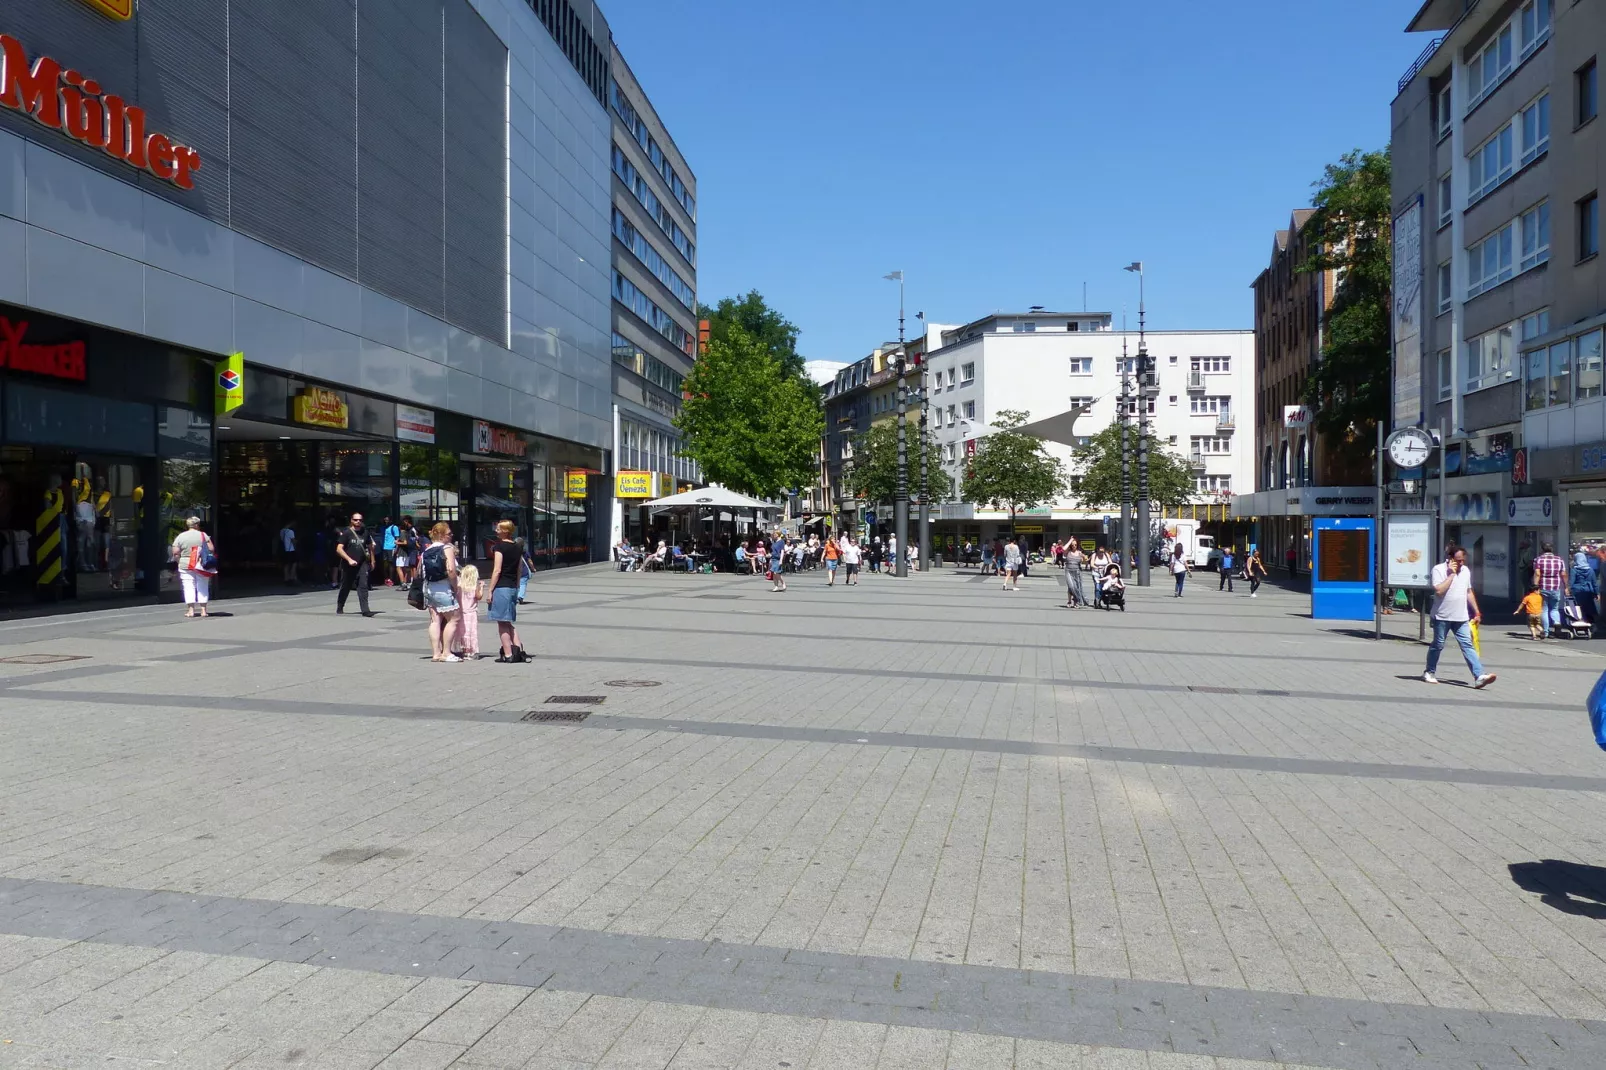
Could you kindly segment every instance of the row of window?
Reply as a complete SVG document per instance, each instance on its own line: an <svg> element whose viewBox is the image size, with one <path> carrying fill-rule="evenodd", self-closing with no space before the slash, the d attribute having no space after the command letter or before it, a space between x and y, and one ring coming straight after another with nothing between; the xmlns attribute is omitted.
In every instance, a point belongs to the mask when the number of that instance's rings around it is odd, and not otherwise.
<svg viewBox="0 0 1606 1070"><path fill-rule="evenodd" d="M1548 39L1551 31L1553 0L1528 0L1516 15L1501 28L1481 51L1466 66L1468 85L1467 113L1471 111L1497 88L1512 73L1514 69ZM1442 118L1440 123L1447 129L1447 125Z"/></svg>
<svg viewBox="0 0 1606 1070"><path fill-rule="evenodd" d="M1203 455L1222 454L1227 454L1231 452L1232 438L1227 436L1191 436L1190 441L1190 453Z"/></svg>
<svg viewBox="0 0 1606 1070"><path fill-rule="evenodd" d="M695 356L694 337L632 283L615 270L613 274L613 297L664 336L689 356Z"/></svg>
<svg viewBox="0 0 1606 1070"><path fill-rule="evenodd" d="M1469 169L1467 207L1471 206L1511 178L1518 166L1526 166L1548 151L1550 132L1550 94L1546 92L1524 107L1488 139L1467 155ZM1448 221L1446 210L1450 202L1449 175L1440 178L1440 226Z"/></svg>
<svg viewBox="0 0 1606 1070"><path fill-rule="evenodd" d="M946 411L946 426L956 426L961 418L971 420L975 418L976 406L974 401L963 403L962 414L959 405L948 405ZM945 426L944 419L944 410L940 405L932 408L934 426L938 428Z"/></svg>
<svg viewBox="0 0 1606 1070"><path fill-rule="evenodd" d="M1525 372L1525 409L1536 410L1602 396L1603 331L1598 329L1547 346L1525 351L1522 358Z"/></svg>
<svg viewBox="0 0 1606 1070"><path fill-rule="evenodd" d="M612 352L614 361L628 368L646 380L678 396L683 394L684 377L672 368L646 353L628 339L614 331L612 337Z"/></svg>
<svg viewBox="0 0 1606 1070"><path fill-rule="evenodd" d="M1190 414L1202 415L1230 413L1231 409L1231 396L1198 396L1190 398Z"/></svg>
<svg viewBox="0 0 1606 1070"><path fill-rule="evenodd" d="M666 206L661 203L644 178L624 155L618 145L612 147L612 167L614 172L627 187L691 265L695 266L695 246L675 221Z"/></svg>
<svg viewBox="0 0 1606 1070"><path fill-rule="evenodd" d="M1203 374L1230 373L1230 356L1217 356L1215 357L1191 357L1191 372ZM1069 359L1070 374L1093 374L1094 357L1080 357ZM1136 359L1128 357L1125 361L1117 360L1117 370L1133 374L1137 369ZM1179 359L1175 356L1170 356L1170 363L1175 365Z"/></svg>
<svg viewBox="0 0 1606 1070"><path fill-rule="evenodd" d="M656 250L639 231L618 209L613 208L613 229L616 236L674 295L689 311L695 312L695 291Z"/></svg>
<svg viewBox="0 0 1606 1070"><path fill-rule="evenodd" d="M1467 300L1472 298L1512 278L1514 274L1524 272L1548 261L1550 254L1550 209L1548 201L1543 201L1467 248L1468 272ZM1448 262L1439 266L1439 312L1448 311L1451 291Z"/></svg>
<svg viewBox="0 0 1606 1070"><path fill-rule="evenodd" d="M661 149L652 137L633 106L620 91L616 81L610 81L610 101L614 110L635 139L647 153L675 197L694 221L696 217L695 200Z"/></svg>
<svg viewBox="0 0 1606 1070"><path fill-rule="evenodd" d="M1231 492L1231 475L1200 475L1195 477L1196 491L1200 493L1217 492Z"/></svg>
<svg viewBox="0 0 1606 1070"><path fill-rule="evenodd" d="M680 479L700 481L701 477L698 467L690 459L680 455L680 441L675 435L627 420L621 420L619 468L624 469L666 472Z"/></svg>
<svg viewBox="0 0 1606 1070"><path fill-rule="evenodd" d="M1463 342L1464 366L1464 391L1471 392L1514 380L1520 373L1516 352L1522 343L1546 334L1550 328L1549 309L1541 309L1519 320L1474 337ZM1450 349L1443 349L1437 354L1439 400L1449 400L1453 392Z"/></svg>

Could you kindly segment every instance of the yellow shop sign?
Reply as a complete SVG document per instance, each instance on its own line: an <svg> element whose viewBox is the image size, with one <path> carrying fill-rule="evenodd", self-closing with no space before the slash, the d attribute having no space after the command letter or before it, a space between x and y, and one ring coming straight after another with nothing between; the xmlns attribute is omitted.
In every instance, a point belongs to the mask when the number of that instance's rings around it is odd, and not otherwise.
<svg viewBox="0 0 1606 1070"><path fill-rule="evenodd" d="M293 407L293 419L299 423L338 429L347 429L349 421L349 407L336 391L323 388L307 387L295 396Z"/></svg>
<svg viewBox="0 0 1606 1070"><path fill-rule="evenodd" d="M649 471L621 471L617 474L615 495L619 498L633 498L644 499L653 497L653 474Z"/></svg>
<svg viewBox="0 0 1606 1070"><path fill-rule="evenodd" d="M587 495L587 472L566 472L566 497L570 499L584 499Z"/></svg>

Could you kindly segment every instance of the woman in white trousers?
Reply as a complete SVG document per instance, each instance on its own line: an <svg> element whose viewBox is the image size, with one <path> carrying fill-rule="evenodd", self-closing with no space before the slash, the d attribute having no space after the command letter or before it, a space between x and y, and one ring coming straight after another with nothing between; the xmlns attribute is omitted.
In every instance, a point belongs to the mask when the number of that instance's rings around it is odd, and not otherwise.
<svg viewBox="0 0 1606 1070"><path fill-rule="evenodd" d="M207 605L209 601L211 574L198 570L200 547L212 545L209 536L199 530L201 520L193 516L186 519L186 530L176 537L171 547L172 555L177 564L181 584L187 609L185 617L207 617Z"/></svg>

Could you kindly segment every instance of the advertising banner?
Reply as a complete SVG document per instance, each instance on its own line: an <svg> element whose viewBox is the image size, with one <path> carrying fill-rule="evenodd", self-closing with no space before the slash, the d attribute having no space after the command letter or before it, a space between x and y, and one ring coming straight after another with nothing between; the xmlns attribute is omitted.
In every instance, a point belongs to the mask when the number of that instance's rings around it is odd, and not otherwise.
<svg viewBox="0 0 1606 1070"><path fill-rule="evenodd" d="M1423 311L1422 288L1423 284L1422 229L1423 198L1419 193L1409 207L1395 218L1393 234L1394 244L1393 267L1393 423L1396 427L1418 424L1424 415L1421 387L1421 326Z"/></svg>
<svg viewBox="0 0 1606 1070"><path fill-rule="evenodd" d="M1434 552L1435 523L1433 513L1388 513L1385 518L1385 585L1390 587L1421 588L1429 586L1429 573L1437 558Z"/></svg>
<svg viewBox="0 0 1606 1070"><path fill-rule="evenodd" d="M569 499L584 499L587 495L587 472L567 472L565 479L565 496Z"/></svg>
<svg viewBox="0 0 1606 1070"><path fill-rule="evenodd" d="M234 353L223 360L215 362L215 413L220 416L229 414L242 406L244 402L244 366L243 353Z"/></svg>
<svg viewBox="0 0 1606 1070"><path fill-rule="evenodd" d="M429 444L436 442L435 419L434 411L398 403L396 407L395 433L398 440Z"/></svg>

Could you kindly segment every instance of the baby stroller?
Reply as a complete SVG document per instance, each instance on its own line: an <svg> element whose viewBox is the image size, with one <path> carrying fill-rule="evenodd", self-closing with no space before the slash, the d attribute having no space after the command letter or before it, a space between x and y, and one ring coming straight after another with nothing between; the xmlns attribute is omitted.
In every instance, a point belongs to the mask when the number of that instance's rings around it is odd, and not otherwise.
<svg viewBox="0 0 1606 1070"><path fill-rule="evenodd" d="M1591 639L1593 632L1593 623L1584 618L1582 611L1575 600L1569 597L1566 601L1562 613L1562 622L1572 639Z"/></svg>
<svg viewBox="0 0 1606 1070"><path fill-rule="evenodd" d="M1108 610L1119 609L1124 612L1125 607L1124 588L1109 585L1104 582L1099 582L1096 603L1098 607Z"/></svg>

